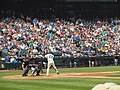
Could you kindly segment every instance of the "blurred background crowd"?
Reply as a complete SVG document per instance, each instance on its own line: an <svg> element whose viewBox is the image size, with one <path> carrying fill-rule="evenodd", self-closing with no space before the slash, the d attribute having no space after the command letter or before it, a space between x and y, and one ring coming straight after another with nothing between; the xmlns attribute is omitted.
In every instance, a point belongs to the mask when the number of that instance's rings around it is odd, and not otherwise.
<svg viewBox="0 0 120 90"><path fill-rule="evenodd" d="M53 18L52 20L46 19L38 19L36 18L32 19L29 17L15 18L17 17L9 17L1 19L0 26L0 49L4 55L5 58L9 58L9 56L13 56L13 58L25 56L32 57L30 56L43 55L49 51L58 53L62 53L62 56L76 56L91 55L91 56L103 54L111 55L120 54L120 22L119 18L115 18L107 19L108 18L103 19L95 18L92 20L86 20L79 18L78 19L74 18L69 18L68 20L57 18ZM11 61L7 61L5 62L9 62Z"/></svg>
<svg viewBox="0 0 120 90"><path fill-rule="evenodd" d="M65 57L75 57L105 55L119 55L120 53L120 21L119 17L116 17L119 12L117 11L120 11L115 8L120 5L115 3L108 5L110 4L106 4L90 3L88 4L84 3L78 4L74 2L71 3L66 1L54 0L53 0L50 5L47 1L43 3L45 4L40 4L40 7L37 2L31 1L28 5L28 1L20 0L12 0L14 1L7 0L7 3L3 1L4 5L8 5L7 7L2 7L2 3L1 2L0 17L0 54L1 58L6 60L6 63L11 62L16 63L20 62L16 59L24 56L25 57L40 57L46 53L46 52L50 51L58 55ZM68 10L66 9L72 8L73 11ZM11 5L9 6L8 2ZM81 8L78 10L76 9Z"/></svg>

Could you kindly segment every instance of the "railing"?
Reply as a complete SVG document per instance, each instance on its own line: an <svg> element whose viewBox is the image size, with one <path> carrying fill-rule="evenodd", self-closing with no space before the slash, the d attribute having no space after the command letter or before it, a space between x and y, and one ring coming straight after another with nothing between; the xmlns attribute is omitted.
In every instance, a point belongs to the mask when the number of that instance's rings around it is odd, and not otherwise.
<svg viewBox="0 0 120 90"><path fill-rule="evenodd" d="M95 67L100 66L107 66L120 65L120 55L113 56L109 56L105 55L107 56L103 55L105 56L97 56L87 57L89 56L81 57L64 57L58 56L54 58L55 63L57 67L69 67L67 68L72 67L88 67L97 66ZM0 61L0 69L21 69L22 61L19 63L5 63L5 61L1 60ZM43 65L43 68L47 68L47 60L44 58L30 58L33 60L38 61L36 62L41 61ZM116 59L117 61L114 60Z"/></svg>

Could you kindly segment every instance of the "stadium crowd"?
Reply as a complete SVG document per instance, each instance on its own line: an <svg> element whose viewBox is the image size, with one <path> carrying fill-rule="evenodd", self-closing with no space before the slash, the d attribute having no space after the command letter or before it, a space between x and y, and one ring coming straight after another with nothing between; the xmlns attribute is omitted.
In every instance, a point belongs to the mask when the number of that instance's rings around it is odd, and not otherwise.
<svg viewBox="0 0 120 90"><path fill-rule="evenodd" d="M45 19L41 19L35 18L33 19L29 17L25 17L23 16L19 18L17 18L13 16L14 17L10 17L2 18L0 21L0 51L2 51L2 58L5 58L7 64L9 62L15 63L20 62L16 59L19 57L25 56L29 57L38 55L43 55L49 50L53 52L57 52L62 53L62 56L80 56L89 55L91 56L105 54L112 55L116 54L120 54L120 19L118 18L114 18L106 19L108 18L103 19L95 18L93 20L89 20L72 18L67 19L67 20L59 18Z"/></svg>

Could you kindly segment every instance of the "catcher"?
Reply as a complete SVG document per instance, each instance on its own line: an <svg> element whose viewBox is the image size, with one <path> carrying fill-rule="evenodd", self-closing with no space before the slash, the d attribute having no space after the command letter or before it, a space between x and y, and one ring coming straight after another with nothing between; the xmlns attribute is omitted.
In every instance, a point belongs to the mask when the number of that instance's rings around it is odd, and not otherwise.
<svg viewBox="0 0 120 90"><path fill-rule="evenodd" d="M39 63L34 66L36 67L31 69L32 71L31 76L35 76L34 75L36 71L36 76L39 76L41 74L39 73L44 74L45 73L42 68L42 63L41 62L37 62Z"/></svg>

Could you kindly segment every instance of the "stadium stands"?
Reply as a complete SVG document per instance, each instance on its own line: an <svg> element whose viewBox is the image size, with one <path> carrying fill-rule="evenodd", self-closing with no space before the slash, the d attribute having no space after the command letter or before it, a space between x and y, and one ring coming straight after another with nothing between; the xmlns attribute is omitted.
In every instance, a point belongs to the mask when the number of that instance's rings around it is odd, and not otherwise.
<svg viewBox="0 0 120 90"><path fill-rule="evenodd" d="M1 58L5 58L6 63L12 63L13 60L16 63L20 62L16 59L23 56L32 57L39 57L44 54L49 50L55 53L59 53L55 56L70 57L90 57L109 56L120 55L120 21L119 16L117 16L119 13L117 9L118 7L119 9L119 4L115 2L116 3L105 3L107 4L99 3L95 3L97 2L86 4L88 3L72 3L60 1L59 2L53 0L50 5L48 2L44 2L44 5L40 4L40 7L36 2L30 1L19 1L13 2L9 0L7 0L6 6L10 1L13 6L9 6L5 7L1 5L0 15L0 44ZM27 3L29 2L29 6ZM15 6L18 5L18 7Z"/></svg>

